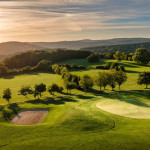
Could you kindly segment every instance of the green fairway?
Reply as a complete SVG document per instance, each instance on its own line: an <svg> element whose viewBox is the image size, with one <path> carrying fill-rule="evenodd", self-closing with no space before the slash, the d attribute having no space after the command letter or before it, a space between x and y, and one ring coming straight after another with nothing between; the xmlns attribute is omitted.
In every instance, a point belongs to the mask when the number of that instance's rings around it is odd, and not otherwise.
<svg viewBox="0 0 150 150"><path fill-rule="evenodd" d="M125 66L128 78L127 82L122 86L120 91L116 86L115 91L111 91L110 87L106 88L105 92L99 92L99 88L96 86L90 91L86 93L78 90L73 90L71 95L67 95L66 90L62 91L65 93L51 96L47 91L43 93L41 98L39 100L30 95L26 97L17 94L20 88L25 85L31 85L31 87L38 83L45 83L47 86L53 83L57 83L58 85L63 86L63 81L60 75L45 73L34 73L14 76L10 76L0 79L0 95L1 93L0 105L6 105L7 101L2 99L2 91L6 88L10 88L13 94L10 103L16 103L21 102L17 108L19 111L28 109L45 108L49 111L43 122L37 125L24 126L14 125L9 122L15 115L14 109L5 107L5 111L11 115L8 118L4 118L0 113L0 150L48 150L46 149L55 150L114 150L148 150L150 146L150 89L145 90L145 86L137 85L137 77L140 72L150 70L150 66L137 66L134 62L122 61L120 63ZM60 64L73 64L87 66L103 65L107 62L113 62L116 60L101 60L101 62L92 64L88 63L86 59L80 59L76 60L69 60ZM71 73L79 75L88 74L92 76L96 76L98 72L103 70L93 69L88 70L72 70Z"/></svg>

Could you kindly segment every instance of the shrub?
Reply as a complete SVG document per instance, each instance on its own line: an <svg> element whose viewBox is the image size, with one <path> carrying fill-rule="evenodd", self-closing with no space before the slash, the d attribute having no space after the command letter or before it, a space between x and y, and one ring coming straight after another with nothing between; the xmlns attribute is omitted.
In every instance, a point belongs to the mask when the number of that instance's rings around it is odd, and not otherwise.
<svg viewBox="0 0 150 150"><path fill-rule="evenodd" d="M97 53L92 53L91 55L87 57L87 60L90 62L98 62L100 59L100 55Z"/></svg>
<svg viewBox="0 0 150 150"><path fill-rule="evenodd" d="M34 68L34 70L41 71L49 71L50 69L51 61L47 60L41 60Z"/></svg>
<svg viewBox="0 0 150 150"><path fill-rule="evenodd" d="M8 68L4 66L0 66L0 74L1 76L5 76L6 75L10 73L8 72L10 72Z"/></svg>

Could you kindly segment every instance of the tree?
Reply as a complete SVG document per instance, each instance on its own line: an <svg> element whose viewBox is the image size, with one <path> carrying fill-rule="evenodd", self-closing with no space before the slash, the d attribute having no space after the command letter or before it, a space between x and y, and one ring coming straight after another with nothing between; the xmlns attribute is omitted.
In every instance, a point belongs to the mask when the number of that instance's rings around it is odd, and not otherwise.
<svg viewBox="0 0 150 150"><path fill-rule="evenodd" d="M58 64L54 64L53 66L52 64L52 69L54 73L59 74L60 74L60 70L61 72L60 67Z"/></svg>
<svg viewBox="0 0 150 150"><path fill-rule="evenodd" d="M26 96L28 94L32 94L33 92L30 86L23 86L19 91L20 94Z"/></svg>
<svg viewBox="0 0 150 150"><path fill-rule="evenodd" d="M133 55L133 60L139 64L142 65L147 65L150 61L150 53L144 48L140 48L138 49L137 49L134 56Z"/></svg>
<svg viewBox="0 0 150 150"><path fill-rule="evenodd" d="M49 71L50 68L48 67L51 65L51 61L47 60L42 60L35 66L35 70L42 71Z"/></svg>
<svg viewBox="0 0 150 150"><path fill-rule="evenodd" d="M65 83L65 87L67 90L67 94L69 89L70 93L71 95L71 90L78 88L77 87L76 83L74 82L70 82L66 81Z"/></svg>
<svg viewBox="0 0 150 150"><path fill-rule="evenodd" d="M61 75L65 74L63 73L69 72L67 68L68 67L63 67L60 72Z"/></svg>
<svg viewBox="0 0 150 150"><path fill-rule="evenodd" d="M111 66L111 63L109 62L107 62L104 67L104 68L109 70Z"/></svg>
<svg viewBox="0 0 150 150"><path fill-rule="evenodd" d="M122 52L118 51L114 54L114 58L117 60L121 61L123 58Z"/></svg>
<svg viewBox="0 0 150 150"><path fill-rule="evenodd" d="M9 104L10 99L12 98L11 95L11 90L8 88L4 90L3 93L3 99L6 99Z"/></svg>
<svg viewBox="0 0 150 150"><path fill-rule="evenodd" d="M54 95L55 92L62 92L63 88L58 86L58 85L54 83L53 85L52 83L52 85L48 87L48 92L53 95Z"/></svg>
<svg viewBox="0 0 150 150"><path fill-rule="evenodd" d="M119 68L119 70L125 72L125 67L121 65Z"/></svg>
<svg viewBox="0 0 150 150"><path fill-rule="evenodd" d="M115 76L117 77L115 77L117 85L118 83L119 89L120 91L120 86L125 82L127 81L127 76L124 72L120 70L121 71L116 71Z"/></svg>
<svg viewBox="0 0 150 150"><path fill-rule="evenodd" d="M120 70L118 68L118 65L119 67L118 63L114 62L113 62L110 67L110 69Z"/></svg>
<svg viewBox="0 0 150 150"><path fill-rule="evenodd" d="M140 72L137 83L140 85L142 85L142 84L146 85L146 90L148 87L149 84L150 86L150 72L142 72L141 74Z"/></svg>
<svg viewBox="0 0 150 150"><path fill-rule="evenodd" d="M0 75L3 76L7 75L9 73L9 69L8 68L4 66L0 66Z"/></svg>
<svg viewBox="0 0 150 150"><path fill-rule="evenodd" d="M92 53L91 55L87 57L87 60L90 62L98 62L100 59L100 55L97 53Z"/></svg>
<svg viewBox="0 0 150 150"><path fill-rule="evenodd" d="M101 89L103 86L105 90L105 88L108 84L108 73L104 72L99 72L97 77L96 78L95 82L97 86L98 85L100 88L100 92L101 90Z"/></svg>
<svg viewBox="0 0 150 150"><path fill-rule="evenodd" d="M85 76L81 77L81 79L79 83L79 84L82 89L84 89L85 92L89 89L93 87L93 81L92 77L91 77L88 75L83 75Z"/></svg>
<svg viewBox="0 0 150 150"><path fill-rule="evenodd" d="M105 90L106 87L109 83L109 73L105 72L103 72L103 86Z"/></svg>
<svg viewBox="0 0 150 150"><path fill-rule="evenodd" d="M116 84L116 71L115 70L111 70L109 73L109 83L107 83L111 86L112 90L113 92Z"/></svg>
<svg viewBox="0 0 150 150"><path fill-rule="evenodd" d="M42 96L41 93L45 91L46 91L46 85L42 83L41 84L37 84L33 87L35 88L34 95L35 97L39 95L41 97Z"/></svg>

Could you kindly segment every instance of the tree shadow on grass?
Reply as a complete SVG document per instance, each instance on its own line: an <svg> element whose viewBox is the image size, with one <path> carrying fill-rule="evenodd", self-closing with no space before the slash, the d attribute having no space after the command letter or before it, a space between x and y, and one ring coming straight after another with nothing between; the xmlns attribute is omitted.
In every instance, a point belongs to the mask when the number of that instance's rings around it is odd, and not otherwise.
<svg viewBox="0 0 150 150"><path fill-rule="evenodd" d="M139 68L141 67L137 64L133 62L126 63L124 62L119 62L119 64L125 67L135 68Z"/></svg>
<svg viewBox="0 0 150 150"><path fill-rule="evenodd" d="M55 97L57 98L53 97L55 98L47 97L43 100L39 99L28 101L27 102L27 103L36 104L41 104L50 105L48 104L61 105L66 103L64 102L78 102L70 97Z"/></svg>
<svg viewBox="0 0 150 150"><path fill-rule="evenodd" d="M124 71L127 73L142 73L140 71L128 70Z"/></svg>
<svg viewBox="0 0 150 150"><path fill-rule="evenodd" d="M86 99L84 100L89 99L95 98L93 97L95 96L90 96L80 95L76 95L77 98L82 99Z"/></svg>
<svg viewBox="0 0 150 150"><path fill-rule="evenodd" d="M53 73L46 71L48 72L42 71L29 71L31 72L27 72L21 73L22 72L19 73L9 74L1 77L4 79L12 79L16 76L25 75L39 75L41 73L51 73L51 74Z"/></svg>
<svg viewBox="0 0 150 150"><path fill-rule="evenodd" d="M143 91L137 90L133 90L131 91L117 91L113 93L105 94L104 93L103 97L108 98L115 99L126 102L132 104L143 107L150 107L150 105L144 102L143 99L150 99L150 91Z"/></svg>

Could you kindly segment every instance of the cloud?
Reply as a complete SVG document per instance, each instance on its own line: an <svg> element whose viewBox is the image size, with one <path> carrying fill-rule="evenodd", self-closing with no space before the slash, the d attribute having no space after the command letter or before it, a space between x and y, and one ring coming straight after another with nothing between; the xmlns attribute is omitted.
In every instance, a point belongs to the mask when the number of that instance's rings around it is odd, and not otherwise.
<svg viewBox="0 0 150 150"><path fill-rule="evenodd" d="M2 41L7 40L20 40L20 36L22 41L26 40L26 39L34 41L37 37L38 34L39 36L38 40L52 39L55 35L55 39L64 40L63 38L72 37L71 39L76 39L78 34L78 39L85 38L92 38L93 33L95 33L95 38L99 38L99 33L103 33L103 38L107 34L117 30L122 33L125 33L124 30L128 30L132 33L131 29L136 31L143 30L143 34L140 33L141 36L147 35L149 32L150 22L149 20L150 12L149 8L150 4L150 0L113 0L115 1L109 0L0 0L0 28L1 36L0 38ZM133 32L133 36L135 36L135 32ZM24 34L26 38L22 38ZM43 35L41 39L40 39L40 35Z"/></svg>

